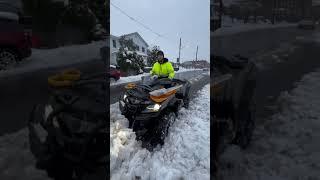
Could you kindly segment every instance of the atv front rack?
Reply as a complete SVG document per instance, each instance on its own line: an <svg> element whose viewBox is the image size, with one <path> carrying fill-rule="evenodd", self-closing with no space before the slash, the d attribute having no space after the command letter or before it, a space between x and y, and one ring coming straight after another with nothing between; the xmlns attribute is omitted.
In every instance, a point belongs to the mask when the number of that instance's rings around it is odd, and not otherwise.
<svg viewBox="0 0 320 180"><path fill-rule="evenodd" d="M48 78L48 85L53 88L68 88L76 86L80 86L86 84L106 83L106 79L100 77L105 77L106 75L106 73L98 73L91 75L87 76L83 76L79 70L75 69L69 69L62 71L62 72L49 77Z"/></svg>

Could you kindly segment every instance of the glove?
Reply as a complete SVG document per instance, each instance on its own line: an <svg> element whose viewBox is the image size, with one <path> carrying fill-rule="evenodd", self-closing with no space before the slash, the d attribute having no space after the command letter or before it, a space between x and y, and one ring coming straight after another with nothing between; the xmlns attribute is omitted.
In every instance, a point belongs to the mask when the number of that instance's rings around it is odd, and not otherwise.
<svg viewBox="0 0 320 180"><path fill-rule="evenodd" d="M158 77L157 75L156 75L154 75L150 78L154 80L159 78Z"/></svg>

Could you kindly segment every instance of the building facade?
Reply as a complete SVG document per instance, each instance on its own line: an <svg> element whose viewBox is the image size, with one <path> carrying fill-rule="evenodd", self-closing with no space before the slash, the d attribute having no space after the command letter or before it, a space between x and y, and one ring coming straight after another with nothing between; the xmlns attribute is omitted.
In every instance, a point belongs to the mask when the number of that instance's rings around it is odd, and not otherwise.
<svg viewBox="0 0 320 180"><path fill-rule="evenodd" d="M117 52L119 51L120 45L119 39L122 37L129 40L130 39L134 40L133 41L137 46L137 54L142 56L145 62L146 62L147 58L147 51L149 46L146 41L142 38L138 32L134 32L129 34L123 35L119 37L111 35L110 36L110 47L111 55L110 64L115 65L117 65L117 60L116 62L117 56Z"/></svg>
<svg viewBox="0 0 320 180"><path fill-rule="evenodd" d="M262 0L262 9L264 16L273 21L287 21L291 22L298 21L305 18L311 17L312 13L312 0Z"/></svg>

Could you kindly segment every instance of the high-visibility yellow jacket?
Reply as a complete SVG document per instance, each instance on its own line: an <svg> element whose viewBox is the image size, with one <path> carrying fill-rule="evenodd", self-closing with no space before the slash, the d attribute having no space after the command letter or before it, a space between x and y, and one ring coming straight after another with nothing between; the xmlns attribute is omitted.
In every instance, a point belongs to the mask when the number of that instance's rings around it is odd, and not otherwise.
<svg viewBox="0 0 320 180"><path fill-rule="evenodd" d="M174 69L171 63L166 59L163 64L161 64L158 62L156 62L153 66L151 71L150 72L151 75L156 75L160 77L167 77L171 79L173 79L175 75Z"/></svg>

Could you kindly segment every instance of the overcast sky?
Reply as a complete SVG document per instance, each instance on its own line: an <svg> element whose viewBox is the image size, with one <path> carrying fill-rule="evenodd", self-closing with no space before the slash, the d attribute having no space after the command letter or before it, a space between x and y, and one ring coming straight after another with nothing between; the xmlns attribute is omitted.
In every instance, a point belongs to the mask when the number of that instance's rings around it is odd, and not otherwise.
<svg viewBox="0 0 320 180"><path fill-rule="evenodd" d="M111 17L110 22L111 34L117 36L134 32L138 32L150 46L157 45L164 51L166 57L168 57L170 61L176 62L176 58L178 57L179 37L182 37L182 44L184 47L181 52L181 62L195 59L196 50L196 46L199 45L198 59L204 59L209 61L210 51L210 32L209 28L210 14L209 8L210 4L210 0L129 0L111 0L111 3L117 6L134 18L135 18L156 32L164 36L165 38L160 37L146 29L123 14L111 5L110 10Z"/></svg>

